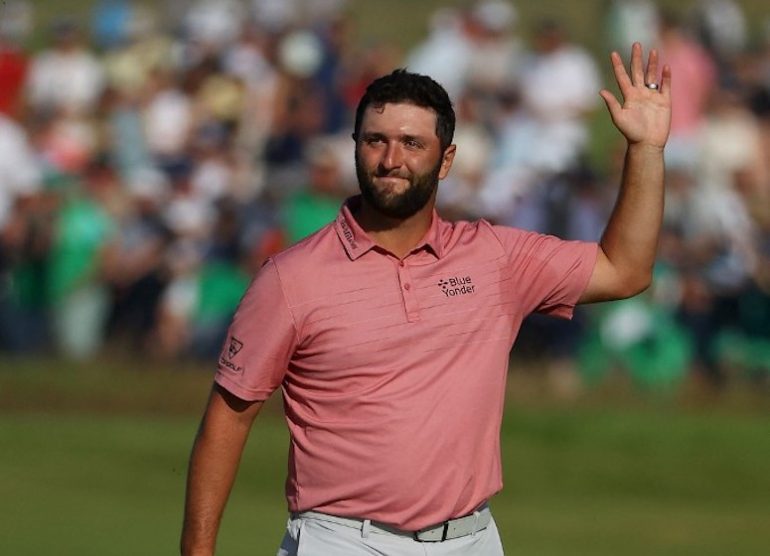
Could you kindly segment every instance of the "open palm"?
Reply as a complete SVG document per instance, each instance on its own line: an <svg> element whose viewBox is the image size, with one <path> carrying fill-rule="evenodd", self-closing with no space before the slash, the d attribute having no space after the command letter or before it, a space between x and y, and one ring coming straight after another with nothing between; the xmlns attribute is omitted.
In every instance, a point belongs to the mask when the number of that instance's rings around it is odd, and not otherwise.
<svg viewBox="0 0 770 556"><path fill-rule="evenodd" d="M611 92L605 89L600 92L609 110L613 122L629 143L647 145L660 148L664 147L669 134L671 118L671 70L667 65L662 68L662 80L657 88L650 88L648 84L657 83L658 69L658 55L656 50L650 50L646 69L643 68L643 59L642 46L638 43L633 43L629 75L624 66L621 56L616 52L611 53L611 61L615 77L623 98L622 104Z"/></svg>

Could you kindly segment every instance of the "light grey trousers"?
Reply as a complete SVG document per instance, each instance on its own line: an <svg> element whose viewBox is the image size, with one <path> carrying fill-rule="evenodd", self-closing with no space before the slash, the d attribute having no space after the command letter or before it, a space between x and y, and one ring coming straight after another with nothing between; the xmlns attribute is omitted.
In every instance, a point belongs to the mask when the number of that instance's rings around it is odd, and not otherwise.
<svg viewBox="0 0 770 556"><path fill-rule="evenodd" d="M362 556L366 555L389 556L503 556L504 552L494 518L486 528L471 535L440 542L419 542L407 537L365 527L356 528L311 517L300 517L288 520L287 530L277 554L279 556Z"/></svg>

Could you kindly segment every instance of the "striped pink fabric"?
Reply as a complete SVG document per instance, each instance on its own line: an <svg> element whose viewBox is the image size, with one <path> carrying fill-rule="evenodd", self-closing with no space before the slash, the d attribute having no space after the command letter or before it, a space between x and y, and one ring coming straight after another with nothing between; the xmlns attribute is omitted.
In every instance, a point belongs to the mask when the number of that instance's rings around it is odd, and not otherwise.
<svg viewBox="0 0 770 556"><path fill-rule="evenodd" d="M471 512L502 487L499 437L509 353L523 318L533 310L569 318L592 273L597 247L593 243L567 242L549 236L477 222L446 222L434 214L432 226L419 246L402 261L374 244L350 214L355 197L344 206L335 222L268 261L252 282L234 318L219 361L216 382L237 396L249 400L265 400L279 385L283 391L287 421L291 436L287 498L290 511L314 510L344 516L363 517L412 530Z"/></svg>

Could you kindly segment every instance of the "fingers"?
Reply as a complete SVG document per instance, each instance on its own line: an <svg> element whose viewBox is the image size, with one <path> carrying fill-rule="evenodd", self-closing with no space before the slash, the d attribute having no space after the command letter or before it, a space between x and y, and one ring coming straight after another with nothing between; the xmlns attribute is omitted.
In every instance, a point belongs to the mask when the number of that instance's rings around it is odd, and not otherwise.
<svg viewBox="0 0 770 556"><path fill-rule="evenodd" d="M646 69L643 64L643 49L640 43L635 42L632 47L630 66L630 73L626 70L621 56L616 52L611 52L611 61L615 77L623 96L626 97L631 88L640 87L655 83L659 85L659 91L663 93L664 85L667 92L670 88L671 74L670 67L664 66L661 80L659 76L659 52L655 49L651 49L648 55Z"/></svg>
<svg viewBox="0 0 770 556"><path fill-rule="evenodd" d="M645 80L645 71L643 65L642 45L636 41L632 47L630 66L630 76L625 67L621 56L616 52L611 52L611 61L616 80L625 98L629 89L633 87L644 86L646 82L655 82ZM648 76L653 72L657 72L657 53L653 56L651 51L647 69Z"/></svg>
<svg viewBox="0 0 770 556"><path fill-rule="evenodd" d="M670 98L671 79L672 75L670 66L664 65L662 73L662 79L660 88L660 92Z"/></svg>
<svg viewBox="0 0 770 556"><path fill-rule="evenodd" d="M652 49L649 54L648 59L646 71L645 73L646 75L644 82L645 84L658 83L658 53L656 49Z"/></svg>
<svg viewBox="0 0 770 556"><path fill-rule="evenodd" d="M613 51L610 56L614 74L619 87L624 94L627 89L632 86L631 80L627 73L622 59L619 53Z"/></svg>
<svg viewBox="0 0 770 556"><path fill-rule="evenodd" d="M603 89L599 93L605 102L613 120L615 120L617 114L618 114L622 111L622 107L620 103L616 98L609 90Z"/></svg>
<svg viewBox="0 0 770 556"><path fill-rule="evenodd" d="M640 42L635 42L632 47L631 60L631 80L634 86L644 85L645 81L644 76L642 48Z"/></svg>

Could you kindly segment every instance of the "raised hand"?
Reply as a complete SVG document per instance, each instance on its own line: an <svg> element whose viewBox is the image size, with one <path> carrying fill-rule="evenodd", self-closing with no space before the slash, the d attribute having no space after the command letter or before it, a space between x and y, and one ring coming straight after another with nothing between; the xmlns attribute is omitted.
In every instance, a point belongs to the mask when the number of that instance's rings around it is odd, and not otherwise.
<svg viewBox="0 0 770 556"><path fill-rule="evenodd" d="M626 138L629 144L642 144L660 148L664 147L669 134L671 118L671 68L665 65L662 70L662 79L658 82L658 53L654 48L649 53L646 70L643 67L643 56L641 43L633 43L631 55L630 74L626 71L621 56L616 52L612 52L611 58L614 74L623 98L622 104L610 91L603 89L600 93L608 108L613 122L618 129Z"/></svg>

